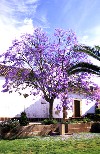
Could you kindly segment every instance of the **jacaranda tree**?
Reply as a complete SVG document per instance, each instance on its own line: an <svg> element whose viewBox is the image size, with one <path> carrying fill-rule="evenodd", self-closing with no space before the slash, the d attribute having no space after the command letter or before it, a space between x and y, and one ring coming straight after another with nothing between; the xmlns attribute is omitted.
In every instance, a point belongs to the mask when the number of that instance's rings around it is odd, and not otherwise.
<svg viewBox="0 0 100 154"><path fill-rule="evenodd" d="M52 118L52 114L53 104L55 98L60 97L63 106L69 107L69 102L67 101L68 97L68 87L71 80L71 77L68 76L68 71L67 71L71 66L72 68L73 63L76 64L82 60L84 61L87 57L83 54L78 53L80 52L74 52L73 49L74 46L77 45L77 41L76 36L72 30L65 31L60 29L56 29L54 34L52 38L49 38L47 34L40 29L36 29L33 34L34 35L28 34L23 34L19 40L15 40L12 42L12 46L7 50L7 52L1 55L3 61L1 62L6 65L7 65L11 68L8 73L6 77L5 83L3 86L3 92L8 92L6 91L12 92L12 90L18 91L22 88L23 89L29 87L31 87L30 95L35 95L34 88L36 88L37 92L41 91L45 100L49 102L49 118ZM81 82L81 87L87 87L87 82ZM73 82L73 87L76 80L76 78ZM79 84L81 80L77 81ZM81 73L79 76L80 76L81 79ZM26 94L25 97L27 96Z"/></svg>

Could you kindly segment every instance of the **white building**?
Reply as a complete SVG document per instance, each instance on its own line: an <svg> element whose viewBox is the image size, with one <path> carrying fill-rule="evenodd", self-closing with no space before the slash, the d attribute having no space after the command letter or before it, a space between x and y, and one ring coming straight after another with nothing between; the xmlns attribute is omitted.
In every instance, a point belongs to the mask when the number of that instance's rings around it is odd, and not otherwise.
<svg viewBox="0 0 100 154"><path fill-rule="evenodd" d="M8 68L1 65L0 64L0 69L2 69L3 70L1 74L0 75L0 120L3 120L7 118L19 117L21 113L21 112L25 111L27 114L28 118L48 118L49 114L49 103L44 100L43 100L41 95L34 96L30 96L26 98L25 99L23 95L20 95L16 92L11 93L5 92L6 93L1 92L2 90L2 86L5 82L5 75L7 71ZM71 107L69 111L68 109L68 113L67 118L70 117L78 117L86 115L88 113L94 113L95 111L95 105L96 101L94 100L92 100L84 94L80 93L73 93L69 92L68 96L71 103ZM63 117L63 113L62 110L60 111L56 109L58 103L60 106L60 100L56 99L55 99L53 107L53 117L56 118L61 118Z"/></svg>

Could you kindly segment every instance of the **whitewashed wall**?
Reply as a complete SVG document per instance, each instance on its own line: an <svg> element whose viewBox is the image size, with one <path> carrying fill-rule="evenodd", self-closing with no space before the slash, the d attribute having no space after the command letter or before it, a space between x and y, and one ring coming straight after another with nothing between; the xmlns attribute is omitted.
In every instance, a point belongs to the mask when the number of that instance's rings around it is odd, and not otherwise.
<svg viewBox="0 0 100 154"><path fill-rule="evenodd" d="M70 102L70 106L72 106L67 112L68 116L67 114L67 118L72 117L74 113L74 100L78 100L81 101L81 112L82 110L81 116L84 116L88 113L95 113L95 105L96 101L95 100L91 100L91 99L81 94L74 94L70 93L68 94ZM56 107L59 102L60 104L60 100L57 100L56 98L54 105L54 109L53 114L55 118L62 118L63 117L62 110L60 111L62 112L57 112L57 111Z"/></svg>
<svg viewBox="0 0 100 154"><path fill-rule="evenodd" d="M96 101L94 100L92 100L88 97L84 95L80 94L75 94L69 93L69 98L72 98L72 105L73 103L72 107L73 105L72 110L72 115L74 111L74 100L78 100L81 101L82 105L82 116L86 115L88 113L95 113L95 105ZM71 115L71 114L70 113L70 115Z"/></svg>
<svg viewBox="0 0 100 154"><path fill-rule="evenodd" d="M6 93L1 92L2 90L2 86L4 83L4 77L0 77L0 117L11 117L20 116L20 113L25 110L27 114L28 117L33 118L33 117L35 118L39 117L37 118L44 118L48 117L49 109L49 105L47 101L46 103L45 99L44 101L40 95L35 96L31 96L26 98L25 99L23 95L20 95L16 92L11 93L5 92ZM24 91L23 92L24 94ZM26 91L25 92L26 94Z"/></svg>
<svg viewBox="0 0 100 154"><path fill-rule="evenodd" d="M29 118L47 118L49 115L49 103L42 99L43 98L39 95L33 97L30 96L26 98L24 98L22 94L21 97L16 91L16 93L14 92L10 94L9 93L5 93L1 92L2 88L2 86L4 83L4 77L0 77L0 117L11 117L20 116L20 113L25 110ZM71 101L72 109L68 110L68 117L71 117L73 114L74 110L73 106L74 102L74 99L77 99L82 101L82 115L84 115L88 113L94 113L95 111L95 101L91 101L91 100L86 98L85 96L81 95L73 94L69 93L69 97ZM54 107L53 113L53 117L56 118L61 118L63 117L62 110L61 112L57 111L56 107L60 102L60 100L56 99L55 98L53 109Z"/></svg>

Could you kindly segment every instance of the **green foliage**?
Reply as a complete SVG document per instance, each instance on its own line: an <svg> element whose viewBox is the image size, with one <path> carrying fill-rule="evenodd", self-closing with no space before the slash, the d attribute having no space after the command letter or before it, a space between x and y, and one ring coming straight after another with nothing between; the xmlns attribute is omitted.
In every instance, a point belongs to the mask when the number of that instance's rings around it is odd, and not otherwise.
<svg viewBox="0 0 100 154"><path fill-rule="evenodd" d="M91 122L91 119L86 117L82 119L70 119L66 122L67 124L74 123L84 123Z"/></svg>
<svg viewBox="0 0 100 154"><path fill-rule="evenodd" d="M94 121L100 121L100 114L95 114L94 117Z"/></svg>
<svg viewBox="0 0 100 154"><path fill-rule="evenodd" d="M45 119L43 122L43 124L48 125L53 124L57 124L58 123L57 120L53 119Z"/></svg>
<svg viewBox="0 0 100 154"><path fill-rule="evenodd" d="M96 108L95 113L96 114L100 114L100 108Z"/></svg>
<svg viewBox="0 0 100 154"><path fill-rule="evenodd" d="M75 123L79 123L79 120L75 119L68 119L70 120L66 121L66 124Z"/></svg>
<svg viewBox="0 0 100 154"><path fill-rule="evenodd" d="M100 61L100 56L99 51L100 53L100 47L98 46L96 46L92 48L89 46L84 45L80 45L78 46L74 46L74 51L81 52L85 53L94 58Z"/></svg>
<svg viewBox="0 0 100 154"><path fill-rule="evenodd" d="M88 114L84 117L91 119L92 120L94 120L94 115L96 114L92 113L86 113Z"/></svg>
<svg viewBox="0 0 100 154"><path fill-rule="evenodd" d="M78 72L86 72L95 74L100 75L100 67L95 64L91 64L86 62L80 62L70 68L68 72L70 74L74 74ZM77 45L79 46L74 46L74 49L73 50L77 52L80 52L85 53L90 56L100 61L100 47L98 46L96 46L92 48L90 46L82 45Z"/></svg>
<svg viewBox="0 0 100 154"><path fill-rule="evenodd" d="M18 120L16 119L10 119L10 120L2 122L3 123L0 123L1 132L4 133L6 133L10 131L11 130L17 131L16 130L19 125L20 125Z"/></svg>
<svg viewBox="0 0 100 154"><path fill-rule="evenodd" d="M95 111L94 117L94 121L100 121L100 108L96 108Z"/></svg>
<svg viewBox="0 0 100 154"><path fill-rule="evenodd" d="M89 118L83 118L83 121L84 123L91 122L91 119Z"/></svg>
<svg viewBox="0 0 100 154"><path fill-rule="evenodd" d="M91 127L91 132L96 133L100 133L100 122L95 122L97 123L93 123Z"/></svg>
<svg viewBox="0 0 100 154"><path fill-rule="evenodd" d="M22 111L21 116L19 121L21 126L25 126L29 123L28 120L27 116L25 112L23 112Z"/></svg>
<svg viewBox="0 0 100 154"><path fill-rule="evenodd" d="M100 110L100 109L96 109L96 112L91 114L87 114L86 117L90 119L92 120L90 121L96 121L94 122L99 121L100 121L100 112L99 114Z"/></svg>
<svg viewBox="0 0 100 154"><path fill-rule="evenodd" d="M74 74L80 72L86 72L95 74L100 75L100 67L96 65L91 64L87 62L88 63L84 62L80 62L74 65L70 68L68 69L68 73L69 75Z"/></svg>

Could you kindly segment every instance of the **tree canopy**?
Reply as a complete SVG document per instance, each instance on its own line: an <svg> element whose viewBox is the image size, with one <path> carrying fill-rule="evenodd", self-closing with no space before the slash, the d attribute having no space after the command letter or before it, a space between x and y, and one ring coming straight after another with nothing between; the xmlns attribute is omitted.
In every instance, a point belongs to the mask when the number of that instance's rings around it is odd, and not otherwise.
<svg viewBox="0 0 100 154"><path fill-rule="evenodd" d="M70 103L67 101L68 97L68 91L69 83L73 82L73 86L76 84L83 88L87 87L88 91L89 91L89 87L86 81L82 80L84 78L88 76L89 75L85 73L77 75L77 78L72 77L68 75L68 71L73 65L78 63L76 62L87 61L86 54L77 52L73 50L74 46L78 45L77 39L75 33L71 30L65 31L61 29L56 29L52 38L49 38L47 34L40 29L36 29L32 35L30 34L23 34L19 40L15 40L12 42L12 46L7 50L7 52L2 54L1 56L3 60L2 63L9 66L9 67L14 68L16 69L11 69L6 76L5 84L3 86L4 90L2 91L6 92L8 91L10 92L15 89L15 91L19 91L21 87L23 89L28 87L32 87L31 92L30 90L30 95L35 95L34 88L36 88L37 92L42 91L44 99L49 102L50 106L49 115L51 119L52 117L52 111L54 99L57 97L60 97L62 104L62 106L67 106L67 108L70 107Z"/></svg>

